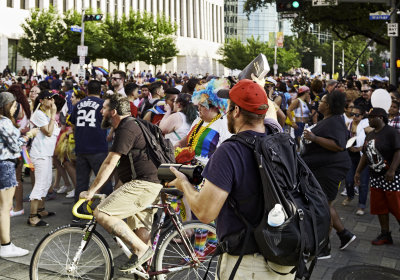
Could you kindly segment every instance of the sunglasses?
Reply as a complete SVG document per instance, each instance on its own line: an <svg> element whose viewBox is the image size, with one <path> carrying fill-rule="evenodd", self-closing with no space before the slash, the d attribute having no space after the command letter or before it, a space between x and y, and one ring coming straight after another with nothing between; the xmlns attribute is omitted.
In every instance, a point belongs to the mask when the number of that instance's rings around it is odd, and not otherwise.
<svg viewBox="0 0 400 280"><path fill-rule="evenodd" d="M44 98L50 100L53 99L53 96L47 96L49 97L46 97Z"/></svg>
<svg viewBox="0 0 400 280"><path fill-rule="evenodd" d="M350 113L350 116L353 116L358 117L362 115L363 114L355 113Z"/></svg>
<svg viewBox="0 0 400 280"><path fill-rule="evenodd" d="M118 80L122 78L112 77L111 80Z"/></svg>
<svg viewBox="0 0 400 280"><path fill-rule="evenodd" d="M364 90L360 91L363 93L367 93L371 90Z"/></svg>

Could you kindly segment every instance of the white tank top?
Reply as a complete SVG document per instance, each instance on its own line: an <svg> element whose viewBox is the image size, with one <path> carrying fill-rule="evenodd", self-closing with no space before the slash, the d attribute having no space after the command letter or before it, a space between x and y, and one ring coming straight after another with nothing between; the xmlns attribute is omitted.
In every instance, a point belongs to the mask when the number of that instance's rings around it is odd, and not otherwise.
<svg viewBox="0 0 400 280"><path fill-rule="evenodd" d="M165 138L170 140L172 143L174 145L188 134L190 129L191 125L187 123L186 119L186 115L181 112L177 112L181 118L182 120L182 125L177 129L172 132L165 135Z"/></svg>
<svg viewBox="0 0 400 280"><path fill-rule="evenodd" d="M296 117L302 118L306 118L309 117L310 113L309 107L307 106L306 102L298 98L299 102L300 102L300 106L299 106L294 110L295 116Z"/></svg>

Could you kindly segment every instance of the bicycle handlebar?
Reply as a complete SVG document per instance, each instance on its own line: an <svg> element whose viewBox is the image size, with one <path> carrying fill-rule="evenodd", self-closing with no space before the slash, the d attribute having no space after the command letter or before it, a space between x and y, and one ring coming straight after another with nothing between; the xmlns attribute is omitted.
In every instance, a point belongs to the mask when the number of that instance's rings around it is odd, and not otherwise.
<svg viewBox="0 0 400 280"><path fill-rule="evenodd" d="M93 219L93 215L83 214L77 212L79 207L87 200L83 199L79 199L73 207L72 211L73 215L77 217L77 218L90 220ZM94 212L90 206L93 204L93 200L98 199L102 200L107 196L103 194L95 194L92 200L88 201L87 206L87 211L91 214Z"/></svg>

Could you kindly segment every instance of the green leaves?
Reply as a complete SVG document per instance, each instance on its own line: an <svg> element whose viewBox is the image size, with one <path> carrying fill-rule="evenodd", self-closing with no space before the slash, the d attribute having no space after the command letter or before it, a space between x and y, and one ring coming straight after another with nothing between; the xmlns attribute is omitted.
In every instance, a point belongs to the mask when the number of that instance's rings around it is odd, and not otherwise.
<svg viewBox="0 0 400 280"><path fill-rule="evenodd" d="M146 44L143 51L140 54L140 60L143 61L149 65L153 65L155 68L159 65L170 62L174 56L178 55L178 50L175 43L175 37L174 35L177 29L177 26L171 22L163 15L158 15L155 18L152 14L146 13L143 16L146 23L147 21L144 37Z"/></svg>
<svg viewBox="0 0 400 280"><path fill-rule="evenodd" d="M239 39L232 39L228 41L220 48L218 52L222 57L220 61L224 66L233 69L242 69L246 66L260 53L264 53L266 56L270 65L271 69L274 62L274 48L269 48L267 42L262 42L258 39L253 38L247 39L247 44L243 44ZM277 48L277 63L279 66L279 72L285 72L294 67L299 67L301 63L298 52L294 49L288 50L281 48Z"/></svg>
<svg viewBox="0 0 400 280"><path fill-rule="evenodd" d="M331 31L341 40L346 40L351 37L361 35L369 38L373 38L375 42L383 46L389 47L389 40L386 34L386 26L385 21L375 20L373 21L369 20L369 14L378 11L385 11L390 8L383 4L376 4L371 1L368 3L341 3L337 6L313 7L310 1L304 1L304 9L298 12L298 17L293 20L293 30L296 32L308 31L310 24L319 24L322 31L327 30ZM244 6L244 10L249 14L259 8L277 2L274 0L247 0Z"/></svg>
<svg viewBox="0 0 400 280"><path fill-rule="evenodd" d="M39 62L49 59L55 56L55 50L56 50L54 42L60 41L60 35L59 30L62 24L61 20L59 16L52 6L47 10L42 10L36 9L32 10L30 16L22 26L24 33L18 44L18 52L23 56Z"/></svg>
<svg viewBox="0 0 400 280"><path fill-rule="evenodd" d="M128 16L123 15L122 17L107 15L104 22L85 21L85 39L84 43L88 48L88 55L92 61L99 58L104 58L117 65L121 63L129 64L140 59L148 64L157 66L170 61L178 52L175 42L176 25L163 16L154 17L153 14L136 12L131 10ZM72 9L68 11L61 18L51 6L49 10L31 10L31 16L22 26L24 34L20 41L18 50L23 56L36 61L43 61L57 56L60 60L70 62L77 57L77 47L80 43L81 34L70 30L73 25L81 25L81 14ZM86 14L93 13L89 9Z"/></svg>

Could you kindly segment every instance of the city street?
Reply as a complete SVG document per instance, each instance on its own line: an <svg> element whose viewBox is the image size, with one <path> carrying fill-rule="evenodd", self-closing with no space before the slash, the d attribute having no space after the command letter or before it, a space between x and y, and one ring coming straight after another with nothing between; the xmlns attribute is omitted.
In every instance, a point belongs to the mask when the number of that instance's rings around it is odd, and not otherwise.
<svg viewBox="0 0 400 280"><path fill-rule="evenodd" d="M400 270L400 265L399 253L400 249L400 238L399 227L392 216L391 219L391 227L394 245L372 246L370 241L375 238L378 233L379 229L378 221L377 217L367 214L361 217L355 215L356 207L356 200L352 201L349 206L342 206L341 201L345 198L340 196L336 202L338 211L346 228L353 232L357 235L357 239L347 248L343 251L338 250L339 240L334 231L331 235L332 247L332 258L319 261L315 269L311 279L315 280L322 279L330 280L337 269L347 266L356 265L375 265ZM39 241L51 230L71 222L72 199L66 199L64 195L57 195L57 200L47 201L46 206L49 211L56 211L56 216L45 219L51 225L46 228L39 228L29 227L26 223L29 210L29 203L24 203L25 215L11 218L11 233L12 241L17 245L27 249L32 253L24 257L6 260L0 258L0 280L13 279L18 280L29 279L29 265L32 254ZM125 261L125 257L122 252L108 235L104 234L113 252L115 266L119 265ZM31 186L28 178L24 176L24 196L29 193ZM127 276L120 273L115 269L114 279L132 279L134 276ZM97 227L98 232L105 233L101 227Z"/></svg>

